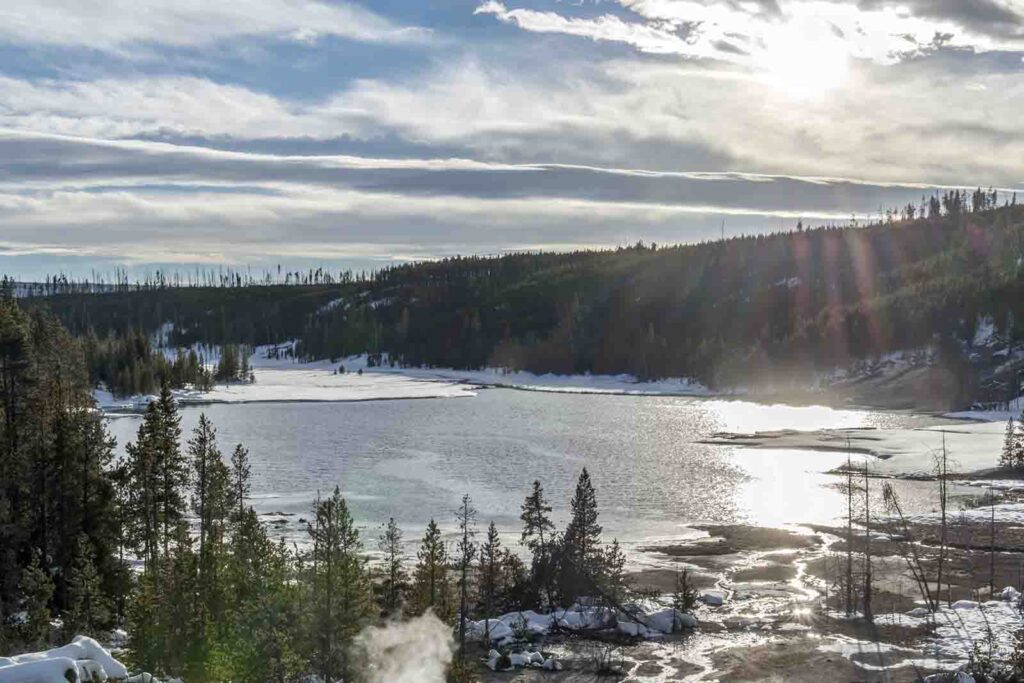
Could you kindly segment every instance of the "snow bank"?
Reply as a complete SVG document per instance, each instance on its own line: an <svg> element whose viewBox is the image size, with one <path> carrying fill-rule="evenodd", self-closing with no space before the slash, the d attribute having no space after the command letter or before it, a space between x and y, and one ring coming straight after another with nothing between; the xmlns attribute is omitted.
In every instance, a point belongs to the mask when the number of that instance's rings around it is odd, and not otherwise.
<svg viewBox="0 0 1024 683"><path fill-rule="evenodd" d="M128 670L94 639L84 636L78 636L68 645L41 652L23 654L8 658L0 658L0 683L64 683L122 681L128 678Z"/></svg>
<svg viewBox="0 0 1024 683"><path fill-rule="evenodd" d="M55 657L36 661L27 661L0 668L0 683L77 683L82 680L75 660L67 657ZM106 679L100 677L101 681Z"/></svg>
<svg viewBox="0 0 1024 683"><path fill-rule="evenodd" d="M396 375L423 380L451 381L483 386L489 386L548 392L683 396L708 396L716 394L697 382L684 378L675 378L647 381L642 381L629 374L609 375L578 375L536 374L525 371L510 371L500 368L487 368L480 370L462 370L450 368L423 368L379 366L369 368L366 355L347 357L341 362L346 368L376 375Z"/></svg>
<svg viewBox="0 0 1024 683"><path fill-rule="evenodd" d="M342 402L399 399L442 398L466 397L475 395L474 387L458 381L411 377L398 374L365 373L349 372L347 362L318 361L311 363L298 363L291 359L265 357L265 347L254 353L252 358L254 382L219 384L206 392L189 389L174 390L173 395L180 404L267 402ZM148 395L138 395L117 399L103 387L93 391L94 398L102 410L142 412L155 397ZM347 368L345 374L336 372L342 364Z"/></svg>

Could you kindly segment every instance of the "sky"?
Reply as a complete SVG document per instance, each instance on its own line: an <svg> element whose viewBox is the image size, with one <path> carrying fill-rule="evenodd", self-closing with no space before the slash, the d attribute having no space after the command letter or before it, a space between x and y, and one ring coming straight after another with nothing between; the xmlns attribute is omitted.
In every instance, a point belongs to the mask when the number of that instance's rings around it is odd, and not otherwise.
<svg viewBox="0 0 1024 683"><path fill-rule="evenodd" d="M983 186L1011 191L1024 185L1024 0L392 0L372 2L337 0L5 0L0 5L0 271L25 280L60 271L80 276L95 271L209 267L373 269L408 260L538 249L609 248L636 242L681 243L809 225L863 221L944 187Z"/></svg>

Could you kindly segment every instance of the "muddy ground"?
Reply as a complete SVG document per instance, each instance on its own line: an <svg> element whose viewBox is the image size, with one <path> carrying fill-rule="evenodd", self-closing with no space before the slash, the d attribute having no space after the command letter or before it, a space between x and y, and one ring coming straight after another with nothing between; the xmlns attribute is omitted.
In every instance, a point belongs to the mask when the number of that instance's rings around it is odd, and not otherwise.
<svg viewBox="0 0 1024 683"><path fill-rule="evenodd" d="M614 681L781 681L803 683L830 681L889 682L918 681L921 676L955 666L950 662L922 670L911 662L924 657L931 631L919 623L876 625L842 616L844 593L840 588L846 557L845 528L769 529L745 525L703 526L708 538L641 548L662 566L630 574L631 583L645 592L667 594L675 589L677 573L685 568L697 589L722 589L729 597L721 607L701 605L694 611L701 624L691 632L669 636L657 641L620 641L600 646L585 639L551 637L542 647L560 658L566 668L561 672L525 671L498 673L481 668L482 681ZM1024 528L1002 523L996 529L998 544L994 564L982 529L947 532L951 546L945 561L942 600L987 599L990 566L994 566L995 589L1020 585L1024 560ZM876 613L904 613L923 604L921 589L914 584L906 560L907 544L904 540L882 538L885 528L872 529L873 608ZM935 571L937 526L917 523L908 530L924 542L916 547L929 576ZM620 668L618 674L601 674L597 661L611 650ZM864 548L863 530L856 529L850 546L856 555Z"/></svg>

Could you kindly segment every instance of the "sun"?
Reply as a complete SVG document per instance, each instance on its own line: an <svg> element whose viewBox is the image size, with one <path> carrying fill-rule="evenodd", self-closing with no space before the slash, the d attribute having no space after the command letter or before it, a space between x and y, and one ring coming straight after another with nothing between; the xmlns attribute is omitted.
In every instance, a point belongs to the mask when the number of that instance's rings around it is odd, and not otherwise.
<svg viewBox="0 0 1024 683"><path fill-rule="evenodd" d="M802 99L818 98L842 86L848 78L851 57L844 42L827 30L809 30L805 26L791 25L780 27L765 37L763 50L756 55L756 64L763 80L774 90L792 97Z"/></svg>

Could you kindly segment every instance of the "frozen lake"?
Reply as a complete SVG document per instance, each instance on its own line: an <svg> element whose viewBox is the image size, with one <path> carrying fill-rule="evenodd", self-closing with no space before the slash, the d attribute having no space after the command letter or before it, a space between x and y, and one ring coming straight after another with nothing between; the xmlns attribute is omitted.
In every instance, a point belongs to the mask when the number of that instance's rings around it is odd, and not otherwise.
<svg viewBox="0 0 1024 683"><path fill-rule="evenodd" d="M794 450L761 450L699 443L716 433L787 429L808 430L842 427L904 428L936 423L932 417L818 407L767 406L748 402L682 397L562 394L485 388L473 397L358 402L234 403L183 407L182 424L186 439L203 411L213 420L225 457L239 441L249 448L253 474L253 505L285 535L297 538L318 491L325 494L340 485L372 549L379 525L393 515L402 527L409 542L416 542L430 517L451 531L455 507L464 492L472 494L482 528L493 519L509 544L519 540L519 508L534 479L542 480L560 527L567 518L569 501L580 470L586 465L595 483L606 538L618 537L627 549L641 543L690 535L689 523L740 523L774 526L831 521L844 512L844 498L831 486L837 479L822 473L845 462L845 454ZM112 416L108 423L122 453L125 442L133 440L141 418L135 415ZM912 509L930 510L932 485L905 481L900 486Z"/></svg>

